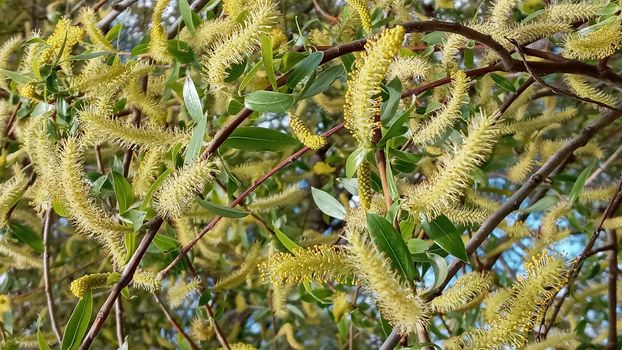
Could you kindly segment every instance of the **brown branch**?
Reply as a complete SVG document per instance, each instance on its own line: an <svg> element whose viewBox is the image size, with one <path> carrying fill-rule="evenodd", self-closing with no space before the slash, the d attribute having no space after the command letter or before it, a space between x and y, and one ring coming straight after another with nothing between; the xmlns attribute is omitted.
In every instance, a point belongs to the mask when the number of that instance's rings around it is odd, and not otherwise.
<svg viewBox="0 0 622 350"><path fill-rule="evenodd" d="M50 277L50 264L49 239L52 223L53 212L52 208L48 208L45 213L43 227L42 238L44 246L43 259L43 270L44 284L47 306L50 319L51 327L57 339L59 344L62 342L62 336L56 318L54 301Z"/></svg>
<svg viewBox="0 0 622 350"><path fill-rule="evenodd" d="M111 22L119 16L123 12L139 0L122 0L112 5L112 10L102 19L97 24L98 28L103 29L109 26Z"/></svg>
<svg viewBox="0 0 622 350"><path fill-rule="evenodd" d="M122 346L124 342L123 319L123 313L122 300L121 298L117 298L115 302L115 314L116 334L119 347L120 346Z"/></svg>
<svg viewBox="0 0 622 350"><path fill-rule="evenodd" d="M332 24L339 24L340 22L339 18L333 16L325 10L322 7L319 3L318 0L313 0L313 4L316 12Z"/></svg>
<svg viewBox="0 0 622 350"><path fill-rule="evenodd" d="M182 335L194 350L199 350L201 349L194 341L184 330L180 325L173 317L170 312L165 306L161 300L155 292L152 294L156 302L168 320L178 332L181 336Z"/></svg>
<svg viewBox="0 0 622 350"><path fill-rule="evenodd" d="M617 253L618 255L616 230L607 230L609 244L613 246L609 252L608 263L609 263L608 286L608 335L607 350L613 350L618 349L617 342L617 286L618 266Z"/></svg>

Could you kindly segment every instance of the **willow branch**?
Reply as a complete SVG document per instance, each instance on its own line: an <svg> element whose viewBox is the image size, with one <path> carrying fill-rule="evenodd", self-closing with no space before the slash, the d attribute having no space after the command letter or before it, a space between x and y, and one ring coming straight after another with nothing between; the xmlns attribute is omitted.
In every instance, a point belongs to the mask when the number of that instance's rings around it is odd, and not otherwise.
<svg viewBox="0 0 622 350"><path fill-rule="evenodd" d="M112 5L112 10L102 19L98 23L98 28L102 29L105 28L123 12L128 8L137 2L139 0L122 0Z"/></svg>
<svg viewBox="0 0 622 350"><path fill-rule="evenodd" d="M179 334L183 336L194 350L199 350L201 349L194 341L184 330L180 325L173 317L170 312L162 302L156 293L152 293L153 296L156 302L168 320L178 332Z"/></svg>
<svg viewBox="0 0 622 350"><path fill-rule="evenodd" d="M617 291L618 261L617 256L618 252L617 247L617 239L616 230L607 230L609 244L613 246L608 255L609 270L608 279L608 336L607 349L618 349L617 338Z"/></svg>
<svg viewBox="0 0 622 350"><path fill-rule="evenodd" d="M53 213L52 208L48 208L45 213L43 227L42 239L44 244L43 261L43 270L44 284L47 306L50 319L51 327L60 345L62 340L62 336L56 319L54 299L53 297L49 269L50 271L50 264L49 239L52 223L52 219Z"/></svg>

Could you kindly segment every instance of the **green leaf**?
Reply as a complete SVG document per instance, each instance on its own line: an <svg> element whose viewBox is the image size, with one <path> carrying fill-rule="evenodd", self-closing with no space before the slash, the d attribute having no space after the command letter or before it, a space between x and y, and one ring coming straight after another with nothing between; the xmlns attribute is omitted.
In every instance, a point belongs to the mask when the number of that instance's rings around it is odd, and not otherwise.
<svg viewBox="0 0 622 350"><path fill-rule="evenodd" d="M429 247L428 243L424 240L416 238L412 238L407 241L407 246L411 254L420 254L425 252Z"/></svg>
<svg viewBox="0 0 622 350"><path fill-rule="evenodd" d="M432 239L443 249L449 253L462 260L468 263L468 258L466 250L460 234L452 222L445 216L442 215L430 222L426 219L422 220L422 225L428 236Z"/></svg>
<svg viewBox="0 0 622 350"><path fill-rule="evenodd" d="M157 248L161 250L162 252L166 252L171 251L177 249L179 245L178 243L174 238L160 234L159 233L155 235L153 242Z"/></svg>
<svg viewBox="0 0 622 350"><path fill-rule="evenodd" d="M124 235L124 242L126 250L126 255L125 259L124 264L127 264L133 255L136 249L136 236L134 232L126 232Z"/></svg>
<svg viewBox="0 0 622 350"><path fill-rule="evenodd" d="M431 32L423 36L421 40L429 45L433 45L440 44L444 39L446 35L446 33L441 31L434 31L436 32Z"/></svg>
<svg viewBox="0 0 622 350"><path fill-rule="evenodd" d="M178 0L178 4L181 15L182 18L186 26L192 34L195 30L193 19L192 16L192 11L189 4L187 0Z"/></svg>
<svg viewBox="0 0 622 350"><path fill-rule="evenodd" d="M308 294L314 298L314 299L322 304L327 304L327 305L332 303L331 301L323 299L315 293L312 289L309 281L305 281L304 280L303 285Z"/></svg>
<svg viewBox="0 0 622 350"><path fill-rule="evenodd" d="M413 106L407 111L403 113L398 117L393 120L388 129L384 134L378 144L379 147L383 147L386 143L390 139L403 134L408 130L408 127L404 126L404 124L408 119L412 110L415 106L413 103Z"/></svg>
<svg viewBox="0 0 622 350"><path fill-rule="evenodd" d="M355 196L358 195L358 186L357 179L353 178L337 178L337 179L347 191L351 194Z"/></svg>
<svg viewBox="0 0 622 350"><path fill-rule="evenodd" d="M24 74L16 72L3 69L0 69L0 73L5 76L13 80L19 84L25 84L33 80L34 77L29 74Z"/></svg>
<svg viewBox="0 0 622 350"><path fill-rule="evenodd" d="M125 213L130 207L133 203L134 199L131 185L130 184L127 179L120 174L114 171L111 172L113 186L115 194L119 208L119 213Z"/></svg>
<svg viewBox="0 0 622 350"><path fill-rule="evenodd" d="M47 343L42 332L41 331L39 327L37 330L37 339L39 350L51 350L50 346Z"/></svg>
<svg viewBox="0 0 622 350"><path fill-rule="evenodd" d="M557 203L558 199L556 197L550 196L545 196L532 205L520 211L523 213L527 213L542 212L550 208Z"/></svg>
<svg viewBox="0 0 622 350"><path fill-rule="evenodd" d="M194 128L188 145L185 152L184 165L188 166L192 165L199 156L200 152L203 142L207 127L207 117L202 117Z"/></svg>
<svg viewBox="0 0 622 350"><path fill-rule="evenodd" d="M249 71L241 82L238 89L238 95L242 95L242 93L245 89L246 87L252 80L261 66L262 66L262 62L260 61L255 64Z"/></svg>
<svg viewBox="0 0 622 350"><path fill-rule="evenodd" d="M223 217L236 218L241 218L247 216L249 212L227 206L220 205L209 201L197 198L198 203L212 213Z"/></svg>
<svg viewBox="0 0 622 350"><path fill-rule="evenodd" d="M89 60L95 58L106 55L113 54L111 51L96 51L94 52L86 52L73 56L72 55L69 59L73 61Z"/></svg>
<svg viewBox="0 0 622 350"><path fill-rule="evenodd" d="M332 66L321 72L311 85L303 94L299 99L305 99L313 96L323 92L327 90L335 80L342 76L346 72L342 65L336 65Z"/></svg>
<svg viewBox="0 0 622 350"><path fill-rule="evenodd" d="M134 209L130 209L124 216L126 218L132 223L133 232L138 232L142 226L146 215L146 211L138 210Z"/></svg>
<svg viewBox="0 0 622 350"><path fill-rule="evenodd" d="M429 292L436 290L442 283L446 278L448 274L448 266L446 260L442 257L437 254L428 252L426 254L429 259L431 265L433 269L434 275L434 285L430 288Z"/></svg>
<svg viewBox="0 0 622 350"><path fill-rule="evenodd" d="M500 75L493 73L491 73L491 77L494 82L500 87L506 90L514 92L516 91L516 89L512 82L506 78Z"/></svg>
<svg viewBox="0 0 622 350"><path fill-rule="evenodd" d="M253 92L246 96L244 102L245 107L251 110L259 112L271 112L278 113L283 112L292 107L295 101L295 96L288 94L278 92L261 90Z"/></svg>
<svg viewBox="0 0 622 350"><path fill-rule="evenodd" d="M357 148L350 154L346 161L346 177L350 178L354 176L358 168L366 158L370 150L366 148Z"/></svg>
<svg viewBox="0 0 622 350"><path fill-rule="evenodd" d="M29 227L20 223L20 222L13 220L9 220L9 228L10 230L18 240L27 244L38 254L42 254L44 250L44 246L39 234L35 232Z"/></svg>
<svg viewBox="0 0 622 350"><path fill-rule="evenodd" d="M381 120L386 121L391 119L397 110L398 107L401 100L402 88L401 82L399 78L394 78L386 87L388 91L390 97L382 105Z"/></svg>
<svg viewBox="0 0 622 350"><path fill-rule="evenodd" d="M277 238L290 253L295 254L294 251L299 248L301 248L301 247L288 237L286 234L276 227L274 227L274 230Z"/></svg>
<svg viewBox="0 0 622 350"><path fill-rule="evenodd" d="M389 257L395 270L399 272L404 277L406 281L413 281L416 275L416 273L410 253L407 246L399 232L393 226L393 225L384 218L374 213L367 213L367 223L369 230L370 236L379 250Z"/></svg>
<svg viewBox="0 0 622 350"><path fill-rule="evenodd" d="M173 170L167 169L151 184L146 194L140 209L144 211L148 208L152 197L155 192L172 171Z"/></svg>
<svg viewBox="0 0 622 350"><path fill-rule="evenodd" d="M329 194L319 189L312 187L312 196L316 204L321 211L326 214L337 219L344 220L346 214L346 210L341 203L340 203L334 198Z"/></svg>
<svg viewBox="0 0 622 350"><path fill-rule="evenodd" d="M120 32L123 27L123 25L122 23L118 23L112 27L106 34L105 37L107 41L112 41L117 38Z"/></svg>
<svg viewBox="0 0 622 350"><path fill-rule="evenodd" d="M62 217L69 217L72 215L71 214L64 206L61 201L53 201L52 204L53 209L56 214Z"/></svg>
<svg viewBox="0 0 622 350"><path fill-rule="evenodd" d="M287 86L292 89L301 81L315 70L320 64L323 58L323 52L317 51L312 53L296 64L293 71L290 75L287 82Z"/></svg>
<svg viewBox="0 0 622 350"><path fill-rule="evenodd" d="M90 320L92 312L93 304L92 292L89 290L85 295L77 304L72 313L65 329L60 349L63 350L72 350L77 348L80 344L87 330Z"/></svg>
<svg viewBox="0 0 622 350"><path fill-rule="evenodd" d="M568 200L569 202L569 206L573 206L582 191L589 176L592 172L594 166L594 162L591 165L581 171L570 192Z"/></svg>
<svg viewBox="0 0 622 350"><path fill-rule="evenodd" d="M183 88L183 95L185 107L189 114L192 119L197 123L204 119L203 114L202 104L194 83L191 77L187 75Z"/></svg>
<svg viewBox="0 0 622 350"><path fill-rule="evenodd" d="M223 144L223 146L249 151L280 151L288 147L294 146L300 144L297 140L285 134L278 131L266 128L256 127L238 127Z"/></svg>
<svg viewBox="0 0 622 350"><path fill-rule="evenodd" d="M278 87L274 70L273 57L273 45L271 37L268 35L264 34L260 36L261 52L263 64L269 81L274 91L278 91Z"/></svg>

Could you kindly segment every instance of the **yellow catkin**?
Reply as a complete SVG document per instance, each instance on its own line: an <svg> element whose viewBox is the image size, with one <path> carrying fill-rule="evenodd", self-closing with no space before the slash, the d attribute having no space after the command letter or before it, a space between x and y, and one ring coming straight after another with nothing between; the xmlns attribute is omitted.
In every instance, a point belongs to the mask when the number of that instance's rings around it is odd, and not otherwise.
<svg viewBox="0 0 622 350"><path fill-rule="evenodd" d="M365 216L360 213L350 215L347 219L345 235L349 243L347 250L350 262L355 266L356 275L362 282L363 286L369 290L373 299L378 306L382 315L394 328L399 334L408 334L414 332L427 324L429 315L429 306L407 286L402 282L394 271L388 258L381 252L369 238L369 234L366 231L364 218L359 218L355 216Z"/></svg>
<svg viewBox="0 0 622 350"><path fill-rule="evenodd" d="M4 294L0 294L0 314L5 314L3 313L11 311L11 299L9 295Z"/></svg>
<svg viewBox="0 0 622 350"><path fill-rule="evenodd" d="M301 190L298 185L294 185L287 188L280 192L267 197L257 198L248 206L248 209L254 212L263 212L271 210L271 209L280 208L287 206L296 204L306 195L305 191Z"/></svg>
<svg viewBox="0 0 622 350"><path fill-rule="evenodd" d="M108 283L108 280L111 274L109 273L98 273L94 274L89 274L81 277L71 282L70 289L75 296L79 298L83 298L86 293L90 290L97 288L105 287Z"/></svg>
<svg viewBox="0 0 622 350"><path fill-rule="evenodd" d="M83 25L84 30L96 48L100 50L109 51L115 51L115 50L111 43L107 40L102 32L97 25L97 18L92 8L84 7L80 12L79 17L80 21Z"/></svg>
<svg viewBox="0 0 622 350"><path fill-rule="evenodd" d="M595 60L605 58L615 53L622 43L622 30L620 21L614 21L601 27L596 30L585 35L575 34L571 34L566 37L564 44L564 49L562 53L564 57L581 60Z"/></svg>
<svg viewBox="0 0 622 350"><path fill-rule="evenodd" d="M230 170L238 179L245 180L255 180L262 176L277 163L273 160L267 159L269 160L263 160L252 162L245 162L241 164L234 166Z"/></svg>
<svg viewBox="0 0 622 350"><path fill-rule="evenodd" d="M336 115L342 113L344 104L344 99L340 96L332 97L328 95L322 93L314 96L313 100L321 109L327 113L332 115Z"/></svg>
<svg viewBox="0 0 622 350"><path fill-rule="evenodd" d="M166 107L162 105L154 98L149 96L144 92L143 93L139 79L134 79L129 85L127 92L127 105L140 109L153 123L163 124L166 122L168 114Z"/></svg>
<svg viewBox="0 0 622 350"><path fill-rule="evenodd" d="M611 186L606 186L590 188L584 188L582 192L580 193L579 197L579 201L586 203L602 202L608 201L614 197L617 189L617 185L609 185Z"/></svg>
<svg viewBox="0 0 622 350"><path fill-rule="evenodd" d="M460 109L468 96L469 80L464 72L460 70L452 73L452 82L451 91L449 99L430 121L423 125L413 133L413 141L418 144L431 144L437 139L461 116Z"/></svg>
<svg viewBox="0 0 622 350"><path fill-rule="evenodd" d="M23 42L21 36L16 35L4 42L0 48L0 69L10 70L9 63L11 56L20 46ZM0 73L0 88L8 89L6 77L4 74Z"/></svg>
<svg viewBox="0 0 622 350"><path fill-rule="evenodd" d="M290 292L294 285L292 284L272 284L272 302L275 316L282 319L287 317L288 313L287 304L287 298Z"/></svg>
<svg viewBox="0 0 622 350"><path fill-rule="evenodd" d="M188 42L197 53L201 53L211 48L215 42L224 38L231 34L236 28L236 23L234 18L230 17L222 17L203 22L196 28L195 32Z"/></svg>
<svg viewBox="0 0 622 350"><path fill-rule="evenodd" d="M314 150L318 150L326 145L327 141L325 136L319 135L314 134L302 121L299 117L293 114L289 114L290 118L289 124L292 131L296 138L303 144L309 148Z"/></svg>
<svg viewBox="0 0 622 350"><path fill-rule="evenodd" d="M485 322L489 324L494 322L501 316L500 312L504 310L506 302L510 300L511 294L510 288L503 288L491 293L482 301L485 306L482 315Z"/></svg>
<svg viewBox="0 0 622 350"><path fill-rule="evenodd" d="M205 67L207 71L207 79L212 89L219 90L225 89L226 85L224 81L226 77L226 69L233 64L244 62L245 57L256 51L259 47L259 39L262 34L268 34L277 22L278 14L274 4L268 0L259 0L249 9L249 13L243 24L239 26L231 35L226 38L219 40L214 46L213 50L209 51Z"/></svg>
<svg viewBox="0 0 622 350"><path fill-rule="evenodd" d="M299 248L294 250L293 254L281 252L269 255L259 268L264 279L274 284L298 283L316 281L323 283L328 281L345 282L352 280L353 271L352 267L348 262L344 251L333 246L325 245L317 245L307 249Z"/></svg>
<svg viewBox="0 0 622 350"><path fill-rule="evenodd" d="M190 334L194 340L198 342L203 341L208 341L213 337L214 333L214 329L209 321L196 317L191 321Z"/></svg>
<svg viewBox="0 0 622 350"><path fill-rule="evenodd" d="M593 87L585 78L579 75L569 74L564 74L563 76L565 82L572 91L577 95L583 98L588 98L595 101L611 106L615 106L617 101L615 97L602 91L597 88Z"/></svg>
<svg viewBox="0 0 622 350"><path fill-rule="evenodd" d="M158 0L155 5L154 8L151 21L150 35L150 39L148 46L150 56L157 61L163 63L169 62L172 58L167 48L168 40L165 28L161 25L162 16L170 1L171 0Z"/></svg>
<svg viewBox="0 0 622 350"><path fill-rule="evenodd" d="M501 204L499 201L477 194L474 190L468 188L465 192L465 201L469 204L474 206L485 210L488 212L493 212L498 209Z"/></svg>
<svg viewBox="0 0 622 350"><path fill-rule="evenodd" d="M564 1L555 3L550 3L543 9L543 13L541 15L546 21L553 22L563 22L570 23L578 21L586 21L600 15L600 11L608 4L608 1L599 0L595 1L568 2Z"/></svg>
<svg viewBox="0 0 622 350"><path fill-rule="evenodd" d="M63 194L59 190L59 186L56 185L60 176L58 173L59 165L59 158L56 150L56 146L48 136L46 118L40 118L30 121L25 130L22 140L26 151L34 167L41 188L42 196L41 201L35 204L40 208L48 208L52 201L63 198Z"/></svg>
<svg viewBox="0 0 622 350"><path fill-rule="evenodd" d="M547 350L552 348L567 349L577 348L580 343L577 339L577 335L573 333L559 333L557 334L549 334L545 339L541 341L528 344L524 349L527 350Z"/></svg>
<svg viewBox="0 0 622 350"><path fill-rule="evenodd" d="M233 350L256 350L258 349L251 345L245 343L237 342L238 343L229 344L230 349ZM222 350L225 348L219 348Z"/></svg>
<svg viewBox="0 0 622 350"><path fill-rule="evenodd" d="M539 154L545 159L550 157L562 147L568 140L543 140L540 144ZM574 156L588 156L600 159L604 157L604 153L602 149L596 143L592 142L588 142L586 145L579 148L574 151Z"/></svg>
<svg viewBox="0 0 622 350"><path fill-rule="evenodd" d="M482 113L481 117L475 119L469 127L469 135L464 138L463 144L459 146L455 145L452 154L443 157L438 172L428 180L413 188L405 202L405 207L412 212L425 212L433 216L439 215L444 208L452 206L463 194L471 180L470 176L472 171L486 160L491 151L498 134L498 129L495 125L498 117L498 113L487 115Z"/></svg>
<svg viewBox="0 0 622 350"><path fill-rule="evenodd" d="M167 292L167 298L171 307L175 307L180 306L189 295L197 290L200 283L199 279L195 277L188 282L182 280L170 287Z"/></svg>
<svg viewBox="0 0 622 350"><path fill-rule="evenodd" d="M430 64L426 61L417 57L402 57L400 56L395 59L388 68L387 75L387 80L391 80L398 77L403 85L407 85L412 79L422 80L426 79L427 75L431 68Z"/></svg>
<svg viewBox="0 0 622 350"><path fill-rule="evenodd" d="M356 10L361 21L362 26L365 31L369 33L372 31L371 24L371 18L370 11L367 4L367 0L345 0L349 5Z"/></svg>
<svg viewBox="0 0 622 350"><path fill-rule="evenodd" d="M447 313L451 311L462 310L471 306L474 301L480 300L487 294L493 283L492 275L488 272L470 272L458 278L455 284L448 289L440 296L432 300L430 304L433 309L437 312L443 313Z"/></svg>
<svg viewBox="0 0 622 350"><path fill-rule="evenodd" d="M507 175L509 180L515 183L522 183L527 177L531 172L536 164L536 157L538 153L539 145L538 141L536 140L528 144L525 150L521 155L516 163L512 166L510 168Z"/></svg>
<svg viewBox="0 0 622 350"><path fill-rule="evenodd" d="M155 196L157 203L157 210L160 215L167 218L178 218L186 211L198 191L202 190L204 185L213 178L216 171L213 163L207 160L196 161L192 166L186 166L177 170L167 178L157 192Z"/></svg>
<svg viewBox="0 0 622 350"><path fill-rule="evenodd" d="M0 185L0 227L5 227L8 221L8 214L11 209L22 197L26 188L27 188L29 182L21 168L14 166L13 176L8 180Z"/></svg>
<svg viewBox="0 0 622 350"><path fill-rule="evenodd" d="M288 322L288 323L283 324L277 333L277 337L284 336L285 336L286 340L290 347L296 350L303 350L304 346L298 342L296 338L295 337L295 332L294 328L292 324Z"/></svg>
<svg viewBox="0 0 622 350"><path fill-rule="evenodd" d="M146 151L139 163L132 180L132 187L133 193L137 196L145 196L156 177L158 169L159 169L164 157L164 153L159 150L155 149Z"/></svg>
<svg viewBox="0 0 622 350"><path fill-rule="evenodd" d="M515 223L511 225L504 221L504 222L500 224L498 228L502 230L511 238L517 238L530 237L534 234L529 227L525 223L521 221Z"/></svg>
<svg viewBox="0 0 622 350"><path fill-rule="evenodd" d="M9 257L11 261L7 262L7 266L20 270L25 269L42 269L42 264L41 259L32 255L30 251L23 247L15 245L9 242L5 239L0 240L0 254Z"/></svg>
<svg viewBox="0 0 622 350"><path fill-rule="evenodd" d="M484 209L465 206L451 206L443 209L443 214L449 218L453 223L463 225L474 225L482 223L488 216L488 211Z"/></svg>
<svg viewBox="0 0 622 350"><path fill-rule="evenodd" d="M218 281L213 288L216 290L232 289L242 284L248 277L251 274L256 270L261 259L261 245L257 243L254 243L245 254L244 261L239 267L229 274Z"/></svg>
<svg viewBox="0 0 622 350"><path fill-rule="evenodd" d="M517 121L509 121L503 124L500 128L502 134L525 133L538 130L549 127L553 124L563 122L576 116L577 110L578 109L570 107L560 111L552 110L548 110L544 113L548 115L540 117Z"/></svg>
<svg viewBox="0 0 622 350"><path fill-rule="evenodd" d="M351 309L351 305L348 299L348 294L344 292L337 292L332 296L333 304L333 313L334 319L338 321Z"/></svg>
<svg viewBox="0 0 622 350"><path fill-rule="evenodd" d="M609 230L616 230L622 228L622 216L620 216L611 218L605 220L603 224L603 228Z"/></svg>
<svg viewBox="0 0 622 350"><path fill-rule="evenodd" d="M558 221L563 217L567 215L571 212L571 208L569 207L568 203L564 201L561 201L555 205L548 210L542 217L541 232L542 239L546 242L551 242L560 238L566 236L571 232L567 229L560 229L558 226Z"/></svg>
<svg viewBox="0 0 622 350"><path fill-rule="evenodd" d="M371 187L371 169L370 165L366 162L362 163L357 170L358 195L360 202L362 208L369 209L371 205L371 201L373 194Z"/></svg>
<svg viewBox="0 0 622 350"><path fill-rule="evenodd" d="M62 18L57 23L53 33L45 40L49 47L40 54L38 59L42 62L51 62L58 57L62 61L61 66L63 70L66 74L71 74L71 61L68 59L71 54L73 46L79 43L84 35L84 30L80 27L71 25L71 20L67 18Z"/></svg>
<svg viewBox="0 0 622 350"><path fill-rule="evenodd" d="M380 111L380 105L375 96L380 92L380 84L383 79L390 64L401 46L404 36L404 28L400 26L385 30L367 41L364 52L356 63L356 67L349 77L344 106L344 118L345 126L353 135L361 147L366 148L371 147L373 132L377 126L373 119Z"/></svg>

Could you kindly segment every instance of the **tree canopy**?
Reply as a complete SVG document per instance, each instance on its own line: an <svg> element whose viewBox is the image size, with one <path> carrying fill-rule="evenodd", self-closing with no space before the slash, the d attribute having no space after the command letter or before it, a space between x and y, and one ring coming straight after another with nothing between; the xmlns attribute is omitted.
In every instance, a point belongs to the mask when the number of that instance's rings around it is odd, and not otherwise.
<svg viewBox="0 0 622 350"><path fill-rule="evenodd" d="M622 287L619 274L622 190L622 94L622 17L620 3L606 0L550 1L303 0L9 1L1 1L0 102L0 340L3 349L384 349L618 349L620 345Z"/></svg>

